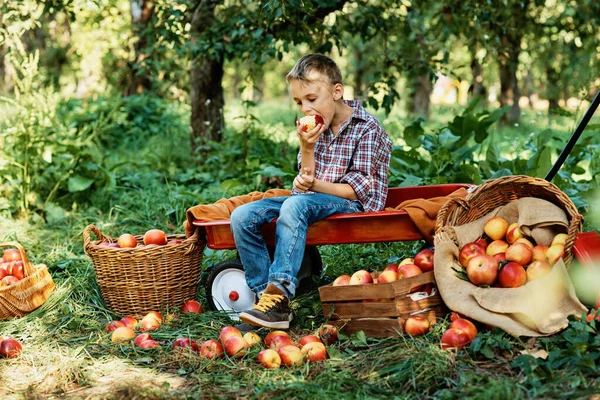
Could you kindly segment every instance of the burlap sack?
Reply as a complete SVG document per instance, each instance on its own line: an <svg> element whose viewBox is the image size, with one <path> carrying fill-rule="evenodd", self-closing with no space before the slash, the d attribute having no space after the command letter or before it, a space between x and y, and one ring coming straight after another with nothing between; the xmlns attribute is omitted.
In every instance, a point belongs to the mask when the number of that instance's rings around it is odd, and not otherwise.
<svg viewBox="0 0 600 400"><path fill-rule="evenodd" d="M443 300L450 309L482 323L500 328L515 337L524 336L538 337L553 334L568 326L568 315L578 315L586 310L577 297L562 259L554 265L550 274L517 288L480 288L458 277L455 269L463 269L458 262L459 249L465 244L474 241L483 235L483 227L486 221L495 216L501 216L510 223L518 222L521 229L534 239L537 244L549 245L555 234L566 231L568 226L567 217L561 209L548 201L536 198L522 198L498 208L480 219L461 226L443 227L435 236L434 272L438 289Z"/></svg>

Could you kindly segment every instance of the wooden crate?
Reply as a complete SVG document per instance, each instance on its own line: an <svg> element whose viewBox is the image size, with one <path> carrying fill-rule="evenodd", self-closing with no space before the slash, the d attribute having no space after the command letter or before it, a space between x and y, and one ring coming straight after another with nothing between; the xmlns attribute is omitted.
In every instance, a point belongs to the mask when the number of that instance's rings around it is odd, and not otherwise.
<svg viewBox="0 0 600 400"><path fill-rule="evenodd" d="M445 306L439 293L420 300L413 300L410 296L411 289L428 284L435 286L433 270L417 276L388 283L338 286L334 287L330 285L320 287L319 292L324 314L329 324L339 327L343 333L350 334L363 330L367 337L384 337L397 336L404 333L404 322L411 315L420 315L435 323L436 318L441 318L447 314L448 310Z"/></svg>

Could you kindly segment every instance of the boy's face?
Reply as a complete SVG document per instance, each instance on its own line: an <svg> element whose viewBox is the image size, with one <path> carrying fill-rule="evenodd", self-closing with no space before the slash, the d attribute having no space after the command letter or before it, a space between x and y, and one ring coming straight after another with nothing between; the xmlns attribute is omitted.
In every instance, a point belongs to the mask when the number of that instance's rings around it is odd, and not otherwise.
<svg viewBox="0 0 600 400"><path fill-rule="evenodd" d="M335 101L340 99L343 94L343 87L340 85L332 85L324 75L314 72L310 74L310 83L297 80L290 80L291 93L293 98L300 110L305 115L320 115L323 117L325 126L329 126L335 114L336 106Z"/></svg>

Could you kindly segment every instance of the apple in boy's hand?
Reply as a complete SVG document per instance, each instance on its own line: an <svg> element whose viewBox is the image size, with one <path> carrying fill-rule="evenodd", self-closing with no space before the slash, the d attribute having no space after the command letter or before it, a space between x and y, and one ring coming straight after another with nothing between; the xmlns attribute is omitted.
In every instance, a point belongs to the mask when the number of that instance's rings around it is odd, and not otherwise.
<svg viewBox="0 0 600 400"><path fill-rule="evenodd" d="M317 125L321 124L325 123L324 122L323 118L319 115L308 115L310 116L305 116L300 119L299 122L303 132L308 132L314 129Z"/></svg>

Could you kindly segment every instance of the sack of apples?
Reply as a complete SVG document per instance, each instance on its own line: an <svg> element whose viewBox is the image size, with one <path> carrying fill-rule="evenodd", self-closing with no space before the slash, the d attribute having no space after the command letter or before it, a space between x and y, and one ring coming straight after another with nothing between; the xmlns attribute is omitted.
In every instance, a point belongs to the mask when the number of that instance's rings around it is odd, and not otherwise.
<svg viewBox="0 0 600 400"><path fill-rule="evenodd" d="M586 309L577 297L567 271L570 260L575 235L580 231L582 218L569 198L554 185L544 180L522 176L509 176L486 182L478 187L464 199L452 200L441 209L437 222L435 239L435 276L439 292L446 305L452 310L487 325L499 327L514 336L544 336L554 334L567 326L569 315L578 315Z"/></svg>

